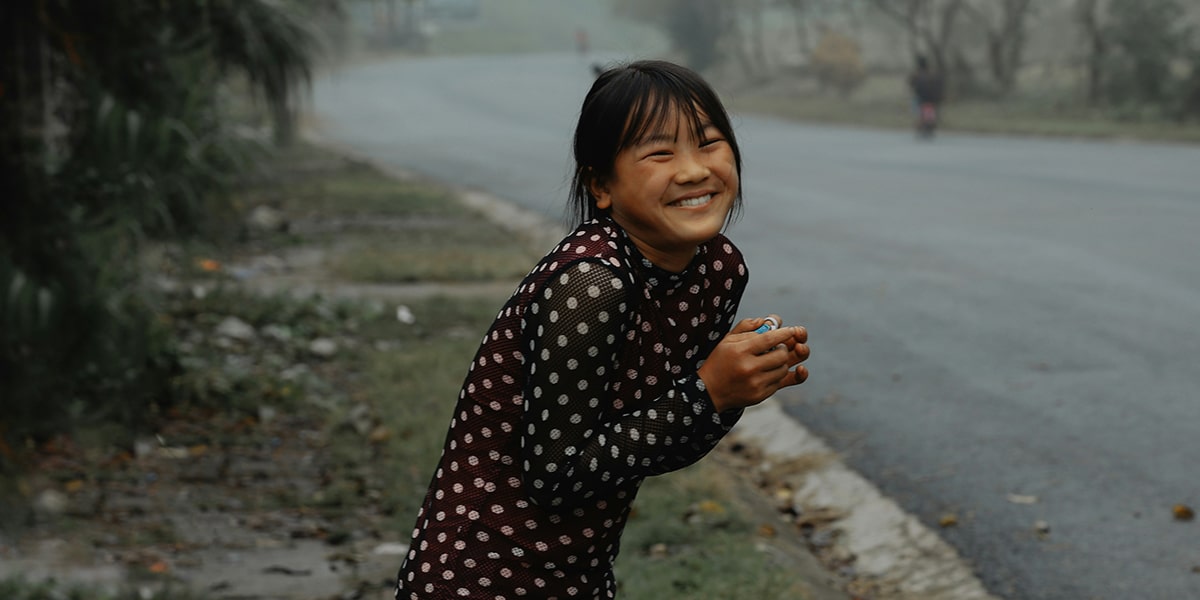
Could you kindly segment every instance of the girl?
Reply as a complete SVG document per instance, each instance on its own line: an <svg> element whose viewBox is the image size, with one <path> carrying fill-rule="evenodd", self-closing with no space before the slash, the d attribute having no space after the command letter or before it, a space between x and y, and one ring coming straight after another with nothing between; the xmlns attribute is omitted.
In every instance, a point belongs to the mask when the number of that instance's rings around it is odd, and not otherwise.
<svg viewBox="0 0 1200 600"><path fill-rule="evenodd" d="M806 379L807 333L800 326L755 333L765 317L733 322L748 274L740 252L721 232L741 207L741 157L728 116L713 90L695 72L664 61L639 61L602 73L585 98L576 130L572 207L581 224L529 273L499 313L472 362L451 421L443 453L417 520L409 553L398 574L397 599L615 598L613 565L630 505L645 477L685 468L708 453L738 420L743 409Z"/></svg>

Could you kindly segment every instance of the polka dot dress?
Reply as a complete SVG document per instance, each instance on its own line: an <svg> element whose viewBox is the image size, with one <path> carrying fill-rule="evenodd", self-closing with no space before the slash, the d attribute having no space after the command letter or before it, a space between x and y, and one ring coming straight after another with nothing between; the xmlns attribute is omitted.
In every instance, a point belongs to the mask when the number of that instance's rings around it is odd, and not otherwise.
<svg viewBox="0 0 1200 600"><path fill-rule="evenodd" d="M643 478L689 466L710 451L741 415L740 411L716 412L696 371L731 326L748 276L741 254L722 234L702 245L684 273L662 271L643 257L621 228L607 217L582 224L532 270L503 308L482 342L459 396L441 458L414 527L411 549L398 574L397 599L615 598L612 568L629 509Z"/></svg>

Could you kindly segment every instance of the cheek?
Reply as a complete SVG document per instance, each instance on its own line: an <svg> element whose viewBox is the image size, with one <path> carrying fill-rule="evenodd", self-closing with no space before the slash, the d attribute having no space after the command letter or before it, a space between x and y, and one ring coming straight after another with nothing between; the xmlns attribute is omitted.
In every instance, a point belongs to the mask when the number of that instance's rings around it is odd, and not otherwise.
<svg viewBox="0 0 1200 600"><path fill-rule="evenodd" d="M734 164L731 162L724 166L724 174L722 178L725 182L727 189L736 195L740 187L740 177Z"/></svg>

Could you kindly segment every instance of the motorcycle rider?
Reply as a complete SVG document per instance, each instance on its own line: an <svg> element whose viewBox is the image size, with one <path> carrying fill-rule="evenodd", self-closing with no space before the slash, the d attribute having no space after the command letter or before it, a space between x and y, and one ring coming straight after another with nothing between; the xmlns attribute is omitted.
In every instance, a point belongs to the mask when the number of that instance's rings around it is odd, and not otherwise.
<svg viewBox="0 0 1200 600"><path fill-rule="evenodd" d="M917 132L924 137L932 137L937 120L944 92L944 83L942 75L930 68L927 58L919 54L916 58L916 69L908 78L908 83L913 95L913 107L916 119Z"/></svg>

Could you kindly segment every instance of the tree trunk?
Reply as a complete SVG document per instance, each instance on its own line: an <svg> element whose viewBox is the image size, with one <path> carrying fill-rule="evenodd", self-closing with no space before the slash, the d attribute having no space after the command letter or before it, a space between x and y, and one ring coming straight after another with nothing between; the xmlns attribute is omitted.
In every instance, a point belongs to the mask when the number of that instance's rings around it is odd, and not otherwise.
<svg viewBox="0 0 1200 600"><path fill-rule="evenodd" d="M1016 87L1018 74L1021 66L1024 48L1027 39L1026 24L1031 5L1031 0L1003 0L1000 4L1001 16L998 24L991 21L982 12L972 5L966 5L970 14L986 33L989 65L992 78L997 90L1002 94L1011 93Z"/></svg>
<svg viewBox="0 0 1200 600"><path fill-rule="evenodd" d="M1093 106L1099 105L1103 99L1104 64L1107 56L1108 45L1103 33L1098 12L1098 0L1078 0L1076 7L1076 20L1082 29L1086 39L1087 53L1085 60L1087 73L1086 94L1087 102Z"/></svg>
<svg viewBox="0 0 1200 600"><path fill-rule="evenodd" d="M0 21L0 60L10 68L3 77L0 93L0 159L4 165L0 169L4 179L11 186L4 202L0 204L0 229L11 242L19 238L8 235L19 231L6 231L10 227L20 228L16 202L38 202L42 185L44 152L49 145L46 108L46 79L48 75L44 39L34 4L19 2L8 4Z"/></svg>

